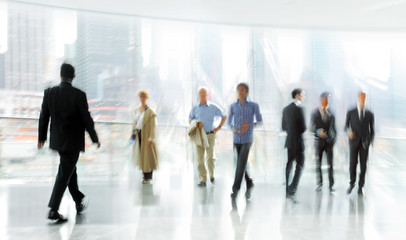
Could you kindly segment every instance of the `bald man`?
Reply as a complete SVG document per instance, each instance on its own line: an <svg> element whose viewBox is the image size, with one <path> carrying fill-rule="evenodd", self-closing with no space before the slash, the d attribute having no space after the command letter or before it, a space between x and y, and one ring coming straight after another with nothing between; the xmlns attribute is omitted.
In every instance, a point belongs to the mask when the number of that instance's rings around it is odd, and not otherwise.
<svg viewBox="0 0 406 240"><path fill-rule="evenodd" d="M208 102L207 98L209 93L208 87L200 87L198 90L199 104L193 107L189 115L189 124L194 120L200 121L198 127L202 129L206 132L208 139L209 147L205 149L204 147L196 145L196 149L198 166L199 177L200 181L198 185L200 187L206 187L207 175L205 156L205 152L207 155L207 165L209 172L210 180L213 185L215 181L214 173L215 165L215 157L214 150L216 137L216 133L220 130L225 122L227 117L225 113L216 105L212 103ZM221 118L220 124L217 127L213 125L216 118Z"/></svg>
<svg viewBox="0 0 406 240"><path fill-rule="evenodd" d="M348 131L349 138L350 154L350 164L349 168L350 174L350 185L347 191L348 194L350 194L355 186L356 178L357 167L358 161L360 164L359 187L358 194L363 195L363 188L365 181L365 177L367 168L367 164L369 148L370 144L373 142L375 133L374 128L374 114L370 111L365 108L365 106L367 95L365 92L359 92L358 97L358 102L357 107L350 110L347 114L345 126L345 130ZM359 155L359 161L357 160Z"/></svg>

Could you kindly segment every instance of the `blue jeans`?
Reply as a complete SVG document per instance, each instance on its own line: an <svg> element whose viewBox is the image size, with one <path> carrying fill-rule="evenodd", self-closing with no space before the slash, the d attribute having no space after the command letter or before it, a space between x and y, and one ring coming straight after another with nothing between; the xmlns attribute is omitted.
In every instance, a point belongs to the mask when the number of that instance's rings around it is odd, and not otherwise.
<svg viewBox="0 0 406 240"><path fill-rule="evenodd" d="M234 153L236 154L237 158L235 177L234 183L232 188L233 192L233 193L237 193L240 189L242 180L244 176L246 181L247 187L248 188L252 186L252 179L250 178L246 169L248 158L250 148L252 144L253 143L246 143L244 144L234 144Z"/></svg>

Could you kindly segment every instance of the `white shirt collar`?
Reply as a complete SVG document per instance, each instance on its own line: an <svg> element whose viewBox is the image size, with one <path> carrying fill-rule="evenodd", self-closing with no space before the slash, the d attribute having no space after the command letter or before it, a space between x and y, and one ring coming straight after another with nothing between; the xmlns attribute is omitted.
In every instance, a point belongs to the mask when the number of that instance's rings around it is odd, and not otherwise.
<svg viewBox="0 0 406 240"><path fill-rule="evenodd" d="M361 109L358 103L357 106L358 113L360 113ZM365 105L363 109L362 110L364 114L365 112Z"/></svg>
<svg viewBox="0 0 406 240"><path fill-rule="evenodd" d="M296 98L293 102L297 105L295 106L300 106L301 105L301 101L297 99Z"/></svg>
<svg viewBox="0 0 406 240"><path fill-rule="evenodd" d="M361 109L358 103L357 106L357 110L359 118L361 117ZM363 109L362 109L364 117L365 119L365 105Z"/></svg>
<svg viewBox="0 0 406 240"><path fill-rule="evenodd" d="M323 108L321 105L319 108L319 110L322 116L323 114L324 116ZM328 111L329 107L328 105L326 108L327 115L330 115L329 110Z"/></svg>

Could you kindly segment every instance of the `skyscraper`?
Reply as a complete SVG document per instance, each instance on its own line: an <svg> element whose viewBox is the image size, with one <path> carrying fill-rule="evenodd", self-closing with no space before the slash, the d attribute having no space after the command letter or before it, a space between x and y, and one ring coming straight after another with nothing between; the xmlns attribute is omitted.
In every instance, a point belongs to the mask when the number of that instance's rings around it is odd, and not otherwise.
<svg viewBox="0 0 406 240"><path fill-rule="evenodd" d="M202 25L197 28L196 33L196 56L198 64L197 75L203 74L203 76L198 76L198 85L205 85L216 86L215 91L218 91L218 93L222 94L223 88L223 70L222 62L223 64L222 53L222 41L221 37L220 32L217 27L215 27L212 25ZM209 82L204 82L206 80ZM207 79L200 79L205 78Z"/></svg>
<svg viewBox="0 0 406 240"><path fill-rule="evenodd" d="M99 99L103 98L103 79L102 74L105 70L120 69L120 71L127 71L128 61L129 55L128 51L129 45L129 31L130 21L126 18L102 14L78 13L77 29L76 54L75 58L77 74L76 85L87 93L89 99Z"/></svg>
<svg viewBox="0 0 406 240"><path fill-rule="evenodd" d="M52 31L52 9L44 8L33 6L28 7L18 4L8 3L8 48L4 55L4 82L0 83L0 87L10 90L36 92L42 91L44 87L46 73L50 71L50 64L52 57L54 42Z"/></svg>
<svg viewBox="0 0 406 240"><path fill-rule="evenodd" d="M0 89L4 89L5 87L5 54L0 54Z"/></svg>

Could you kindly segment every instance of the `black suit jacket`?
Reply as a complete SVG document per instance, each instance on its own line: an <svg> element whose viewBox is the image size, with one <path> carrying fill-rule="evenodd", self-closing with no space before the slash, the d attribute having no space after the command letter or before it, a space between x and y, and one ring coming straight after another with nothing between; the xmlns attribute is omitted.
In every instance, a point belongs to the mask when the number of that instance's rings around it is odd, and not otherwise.
<svg viewBox="0 0 406 240"><path fill-rule="evenodd" d="M285 144L285 147L291 150L296 151L304 151L304 143L302 135L306 129L305 120L304 116L303 109L292 102L292 103L283 109L282 124L282 130L287 131L287 136Z"/></svg>
<svg viewBox="0 0 406 240"><path fill-rule="evenodd" d="M321 144L334 144L336 140L337 131L336 130L335 117L334 115L331 111L324 122L319 108L317 108L312 112L311 119L311 128L312 132L314 132L315 136L315 140L319 142ZM328 136L326 139L320 138L317 134L318 129L324 129L324 130Z"/></svg>
<svg viewBox="0 0 406 240"><path fill-rule="evenodd" d="M362 122L360 120L357 107L347 112L345 127L345 131L351 128L356 137L352 140L350 140L350 145L357 146L361 142L364 148L367 149L374 139L375 134L374 125L374 114L370 111L366 109L364 118Z"/></svg>
<svg viewBox="0 0 406 240"><path fill-rule="evenodd" d="M84 92L72 86L70 82L62 81L60 85L51 88L45 89L39 121L39 141L42 142L46 141L49 121L51 117L50 136L50 148L62 152L77 152L85 150L85 129L88 132L93 142L97 143L99 142L98 137L94 128L94 122L88 110L88 105L86 95Z"/></svg>

